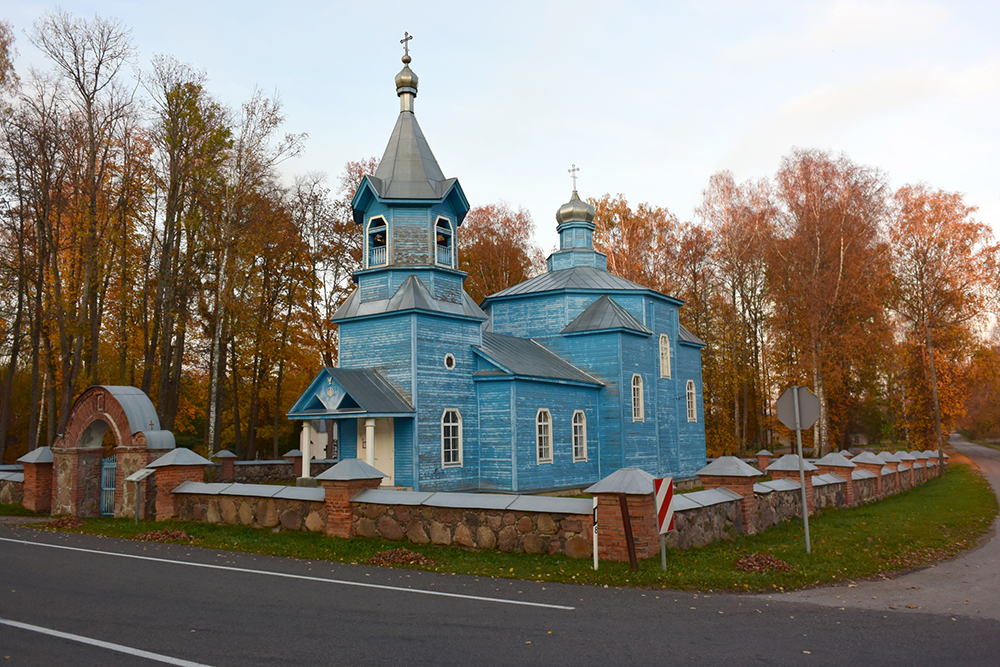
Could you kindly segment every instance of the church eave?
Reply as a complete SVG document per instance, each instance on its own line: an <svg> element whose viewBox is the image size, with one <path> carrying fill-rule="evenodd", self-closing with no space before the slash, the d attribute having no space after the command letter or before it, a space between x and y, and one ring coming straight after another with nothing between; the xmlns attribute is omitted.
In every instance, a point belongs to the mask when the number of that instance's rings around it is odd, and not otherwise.
<svg viewBox="0 0 1000 667"><path fill-rule="evenodd" d="M527 381L599 389L605 385L599 381L589 382L576 381L558 378L515 374L497 373L488 371L483 375L481 371L473 374L473 381L478 382L501 381Z"/></svg>

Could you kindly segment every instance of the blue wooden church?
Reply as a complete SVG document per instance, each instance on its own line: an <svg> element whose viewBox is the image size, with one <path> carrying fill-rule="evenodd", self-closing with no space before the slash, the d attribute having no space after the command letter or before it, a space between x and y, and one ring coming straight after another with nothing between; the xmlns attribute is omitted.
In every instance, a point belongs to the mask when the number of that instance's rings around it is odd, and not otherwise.
<svg viewBox="0 0 1000 667"><path fill-rule="evenodd" d="M353 214L364 235L363 267L354 276L357 288L332 318L339 326L339 366L324 368L287 414L292 419L305 421L304 430L335 421L341 458L364 459L386 475L385 484L425 491L478 491L532 492L588 486L622 467L639 467L655 475L689 476L706 464L701 365L702 342L678 322L681 301L608 273L606 256L593 249L595 210L576 193L557 212L560 249L547 259L547 272L475 303L462 288L466 274L458 270L457 238L470 205L457 179L444 176L412 111L418 83L407 53L395 82L401 110L376 174L364 178L353 200Z"/></svg>

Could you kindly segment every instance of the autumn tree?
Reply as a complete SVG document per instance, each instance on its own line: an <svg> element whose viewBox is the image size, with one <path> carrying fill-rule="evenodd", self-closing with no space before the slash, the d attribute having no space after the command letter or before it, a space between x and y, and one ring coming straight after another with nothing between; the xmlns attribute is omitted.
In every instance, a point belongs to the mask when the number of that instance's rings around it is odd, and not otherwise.
<svg viewBox="0 0 1000 667"><path fill-rule="evenodd" d="M529 212L520 207L515 211L506 201L472 208L468 213L459 231L458 245L459 251L459 268L469 274L464 287L473 300L479 303L487 296L524 281L541 271L544 264L542 253L533 240L534 224Z"/></svg>
<svg viewBox="0 0 1000 667"><path fill-rule="evenodd" d="M594 248L608 256L608 271L624 278L662 292L671 293L676 289L675 275L676 257L680 224L676 217L665 208L643 203L633 209L623 194L614 195L606 194L599 198L587 201L596 208L594 242Z"/></svg>
<svg viewBox="0 0 1000 667"><path fill-rule="evenodd" d="M775 305L775 324L785 359L785 383L803 383L806 369L821 405L820 416L814 431L820 455L829 451L833 437L843 430L848 405L843 399L853 378L867 375L859 366L877 357L877 349L888 328L883 307L888 278L884 247L880 243L880 230L887 214L885 175L877 170L852 163L846 156L835 156L822 151L797 149L783 159L775 180L775 193L781 209L776 218L775 240L770 249L768 269L769 288ZM831 408L835 408L836 423L831 421Z"/></svg>
<svg viewBox="0 0 1000 667"><path fill-rule="evenodd" d="M992 234L987 226L973 218L976 208L966 204L960 194L936 190L923 185L907 185L896 191L889 235L893 276L893 308L905 322L912 340L921 342L934 415L935 439L939 452L943 451L938 375L941 361L935 359L935 342L947 337L961 336L961 329L982 312L994 253Z"/></svg>

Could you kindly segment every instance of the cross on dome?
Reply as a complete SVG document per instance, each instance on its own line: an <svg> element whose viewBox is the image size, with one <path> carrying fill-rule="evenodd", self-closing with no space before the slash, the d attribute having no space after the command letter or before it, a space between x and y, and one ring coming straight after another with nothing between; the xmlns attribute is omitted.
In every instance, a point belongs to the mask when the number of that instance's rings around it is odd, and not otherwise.
<svg viewBox="0 0 1000 667"><path fill-rule="evenodd" d="M580 171L580 168L573 164L572 163L572 167L568 171L571 175L573 182L573 190L576 191L577 189L577 177L576 173Z"/></svg>
<svg viewBox="0 0 1000 667"><path fill-rule="evenodd" d="M404 38L399 41L404 47L404 57L409 60L408 42L412 40L413 36L408 33L409 32L404 31Z"/></svg>

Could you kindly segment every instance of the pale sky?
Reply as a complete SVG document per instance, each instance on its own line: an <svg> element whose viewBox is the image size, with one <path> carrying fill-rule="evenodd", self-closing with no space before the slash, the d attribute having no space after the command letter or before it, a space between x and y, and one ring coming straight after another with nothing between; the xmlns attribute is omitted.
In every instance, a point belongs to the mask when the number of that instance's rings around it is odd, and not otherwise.
<svg viewBox="0 0 1000 667"><path fill-rule="evenodd" d="M207 72L209 92L235 109L256 87L281 94L288 131L309 133L303 156L284 165L287 174L325 171L333 186L346 161L382 155L399 110L393 80L400 67L402 33L411 32L412 68L420 78L415 114L446 176L459 178L472 206L504 200L532 212L539 244L547 253L556 243L554 213L570 195L569 165L579 165L579 191L583 198L621 192L632 202L665 206L682 219L691 219L712 173L730 169L738 180L772 176L791 147L830 149L887 172L893 187L919 181L962 194L996 230L1000 222L1000 3L984 0L937 2L760 0L669 2L383 2L189 2L105 2L65 1L59 6L77 15L115 17L132 29L140 68L147 69L152 55L166 53ZM15 25L21 78L30 65L48 67L26 37L34 21L56 4L6 0L2 17Z"/></svg>

